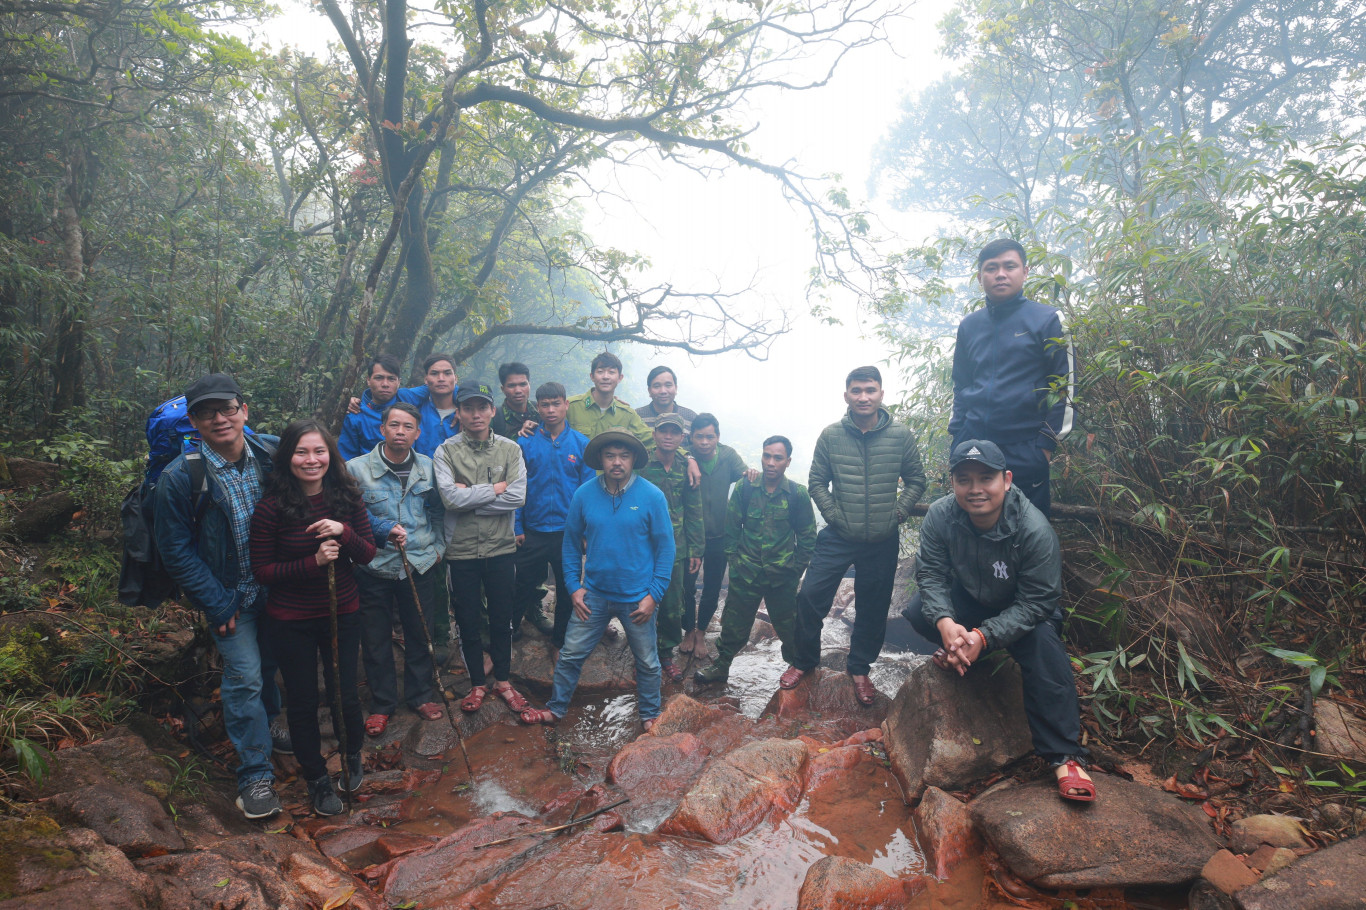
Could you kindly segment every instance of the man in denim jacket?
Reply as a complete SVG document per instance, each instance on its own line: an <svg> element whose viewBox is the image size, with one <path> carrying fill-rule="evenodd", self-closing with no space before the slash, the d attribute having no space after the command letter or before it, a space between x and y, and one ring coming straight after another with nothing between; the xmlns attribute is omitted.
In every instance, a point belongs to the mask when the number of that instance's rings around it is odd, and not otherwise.
<svg viewBox="0 0 1366 910"><path fill-rule="evenodd" d="M189 601L205 614L223 664L220 692L225 726L238 755L238 806L250 819L269 818L282 810L273 787L271 719L280 713L280 696L274 682L275 663L259 643L266 593L253 578L247 546L251 517L271 469L278 437L244 434L249 410L234 379L218 372L199 379L185 391L188 417L203 441L199 451L180 455L160 475L155 490L154 535L163 564ZM193 468L188 459L201 460Z"/></svg>
<svg viewBox="0 0 1366 910"><path fill-rule="evenodd" d="M421 417L416 407L400 402L391 404L381 416L382 441L370 452L347 461L347 468L361 488L376 542L387 541L392 545L379 551L368 566L358 567L354 578L359 589L364 667L371 695L371 713L365 724L368 735L381 736L398 704L397 683L392 644L392 626L395 609L404 628L404 699L413 710L428 721L443 717L438 694L433 689L433 664L425 643L434 635L436 588L442 579L440 562L445 549L444 510L436 485L432 459L412 450L420 432ZM413 574L410 584L397 545L404 543ZM414 603L414 585L421 603Z"/></svg>

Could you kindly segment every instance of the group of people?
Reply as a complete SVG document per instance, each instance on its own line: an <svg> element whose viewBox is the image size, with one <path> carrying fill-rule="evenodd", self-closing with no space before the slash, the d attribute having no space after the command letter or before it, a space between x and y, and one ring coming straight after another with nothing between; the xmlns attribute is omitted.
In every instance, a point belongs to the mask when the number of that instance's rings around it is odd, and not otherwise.
<svg viewBox="0 0 1366 910"><path fill-rule="evenodd" d="M400 388L398 363L378 355L337 439L313 419L292 422L279 437L246 433L247 404L232 377L214 373L190 385L185 402L201 444L169 465L156 487L155 538L165 566L190 601L205 613L223 661L222 701L227 731L238 753L239 805L250 819L278 813L270 752L292 749L320 815L343 811L320 750L317 674L320 660L346 741L342 786L359 787L364 737L381 735L400 702L391 635L396 621L404 630L403 700L425 720L443 718L428 642L444 640L448 596L471 686L461 710L475 712L493 694L527 723L554 723L566 715L585 660L618 622L634 655L640 719L647 731L660 713L662 681L681 682L676 653L703 655L726 571L730 581L715 658L694 677L700 684L722 684L764 603L788 665L778 685L792 689L820 662L821 630L841 580L853 566L856 612L846 665L859 704L872 705L876 694L868 673L883 647L903 525L927 487L916 439L883 405L882 377L875 366L858 367L845 381L846 413L815 441L808 487L786 478L794 444L782 434L765 438L758 470L721 442L718 419L677 404L678 375L661 365L647 375L651 403L636 410L615 395L624 368L608 351L592 360L589 392L571 397L559 382L532 387L530 369L516 361L500 367L501 405L483 381L460 382L450 355L427 357L422 386ZM1034 748L1057 768L1060 796L1093 800L1071 669L1061 643L1060 548L1049 523L1049 459L1070 426L1071 356L1057 310L1022 297L1026 259L1020 244L1002 239L982 249L977 267L987 304L960 324L953 370L951 494L930 505L921 533L916 594L905 614L917 631L940 646L933 661L948 672L965 673L988 652L1005 649L1020 663ZM510 682L512 645L526 622L549 638L555 662L553 692L545 708L534 708ZM369 716L363 718L356 672L362 659L370 693ZM288 693L287 730L281 729L277 669ZM544 615L542 601L550 576L555 590L553 617Z"/></svg>

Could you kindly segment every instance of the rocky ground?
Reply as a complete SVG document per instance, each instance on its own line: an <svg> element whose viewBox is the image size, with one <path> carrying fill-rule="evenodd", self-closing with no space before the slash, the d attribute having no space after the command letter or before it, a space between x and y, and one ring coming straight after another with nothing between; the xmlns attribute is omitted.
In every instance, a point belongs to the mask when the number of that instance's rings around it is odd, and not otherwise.
<svg viewBox="0 0 1366 910"><path fill-rule="evenodd" d="M825 668L753 711L734 693L668 686L666 711L649 734L635 725L629 652L621 643L605 646L590 662L578 709L556 729L525 728L496 700L458 723L475 775L468 775L452 726L399 713L384 736L366 743L367 780L352 812L332 820L310 817L290 759L278 760L287 814L259 825L242 820L226 780L192 781L187 747L146 716L109 731L98 741L61 750L27 817L0 822L0 908L398 908L690 908L1097 907L1295 908L1361 906L1366 890L1366 838L1347 838L1324 848L1289 814L1212 819L1201 802L1164 791L1142 768L1108 757L1094 805L1062 802L1048 770L1030 757L1017 672L1011 664L957 678L921 660L902 662L890 696L867 709L856 706L847 676ZM549 681L546 643L533 633L517 645L516 677L530 695L544 699ZM761 620L751 654L768 655Z"/></svg>

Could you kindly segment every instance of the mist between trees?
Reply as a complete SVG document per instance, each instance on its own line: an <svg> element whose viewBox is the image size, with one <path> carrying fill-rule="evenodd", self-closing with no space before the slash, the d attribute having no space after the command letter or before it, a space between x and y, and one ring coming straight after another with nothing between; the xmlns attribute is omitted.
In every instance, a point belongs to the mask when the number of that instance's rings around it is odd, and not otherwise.
<svg viewBox="0 0 1366 910"><path fill-rule="evenodd" d="M1359 795L1357 771L1310 734L1321 699L1360 697L1366 668L1366 512L1366 428L1362 423L1366 288L1366 147L1360 141L1365 11L1357 4L1326 2L988 2L958 4L939 26L954 72L903 104L904 117L886 133L877 180L901 205L946 214L957 227L902 254L907 284L883 331L913 390L900 407L943 472L954 325L981 297L971 281L972 258L985 240L1007 234L1026 244L1032 270L1024 293L1061 309L1078 351L1077 428L1054 460L1055 502L1061 501L1073 613L1068 626L1097 727L1115 743L1184 745L1239 755L1255 749L1280 769L1295 764L1305 800Z"/></svg>

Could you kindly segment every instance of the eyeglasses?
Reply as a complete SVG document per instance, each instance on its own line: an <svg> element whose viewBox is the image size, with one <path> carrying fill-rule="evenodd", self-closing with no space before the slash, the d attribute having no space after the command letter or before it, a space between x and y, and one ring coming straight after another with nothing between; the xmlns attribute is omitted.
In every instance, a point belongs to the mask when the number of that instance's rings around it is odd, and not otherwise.
<svg viewBox="0 0 1366 910"><path fill-rule="evenodd" d="M215 419L219 415L230 418L236 416L242 409L241 404L230 404L217 407L209 407L197 408L191 415L198 420L210 420Z"/></svg>

